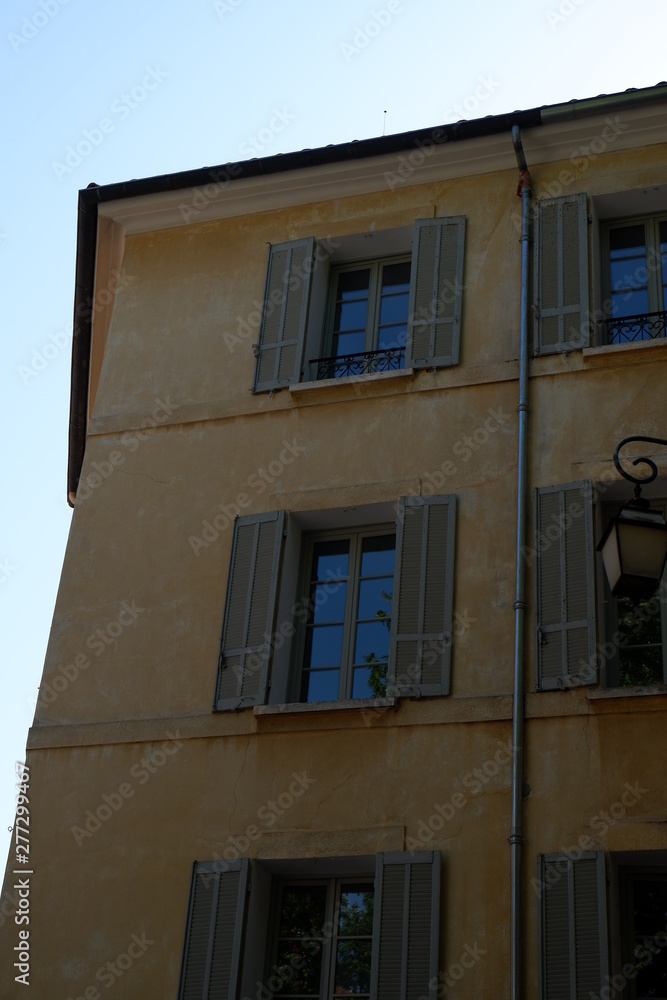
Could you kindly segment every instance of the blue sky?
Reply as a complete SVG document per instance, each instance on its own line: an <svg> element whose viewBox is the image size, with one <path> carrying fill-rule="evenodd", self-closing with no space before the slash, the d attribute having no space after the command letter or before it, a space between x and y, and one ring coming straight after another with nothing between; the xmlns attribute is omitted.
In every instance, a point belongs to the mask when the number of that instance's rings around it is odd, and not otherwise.
<svg viewBox="0 0 667 1000"><path fill-rule="evenodd" d="M187 0L9 0L0 11L0 77L4 99L4 196L0 204L2 403L6 430L0 549L0 631L4 697L0 706L0 843L7 842L14 814L14 766L23 756L42 668L71 514L66 502L66 464L77 191L92 181L101 184L357 139L433 125L652 85L667 76L664 54L667 14L663 0L517 0L509 6L485 0L464 4L441 0Z"/></svg>

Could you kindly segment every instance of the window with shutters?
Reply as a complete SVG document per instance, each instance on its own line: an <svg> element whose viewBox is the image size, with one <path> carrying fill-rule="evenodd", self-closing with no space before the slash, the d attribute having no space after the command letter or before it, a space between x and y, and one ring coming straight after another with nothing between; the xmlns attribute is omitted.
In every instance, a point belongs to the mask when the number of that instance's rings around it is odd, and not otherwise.
<svg viewBox="0 0 667 1000"><path fill-rule="evenodd" d="M605 263L603 278L603 294L608 318L603 321L602 342L616 344L656 339L665 336L667 320L667 217L650 217L641 219L618 221L606 224L602 230L602 257Z"/></svg>
<svg viewBox="0 0 667 1000"><path fill-rule="evenodd" d="M388 696L432 696L449 694L453 599L455 522L455 496L402 498L397 504L387 503L336 511L270 512L236 519L230 560L215 699L216 710L296 702L328 703Z"/></svg>
<svg viewBox="0 0 667 1000"><path fill-rule="evenodd" d="M270 246L260 331L255 349L256 363L253 391L273 391L294 383L397 370L458 364L462 305L465 218L458 217L417 220L412 229L371 232L323 242L308 238Z"/></svg>
<svg viewBox="0 0 667 1000"><path fill-rule="evenodd" d="M194 864L188 910L178 1000L234 1000L239 995L254 996L309 997L313 1000L333 1000L338 996L374 997L378 1000L408 1000L409 996L435 1000L437 984L441 869L439 852L429 851L346 858L200 862Z"/></svg>
<svg viewBox="0 0 667 1000"><path fill-rule="evenodd" d="M574 686L599 684L607 688L661 686L667 683L667 578L652 598L641 600L612 596L601 563L596 567L595 542L602 535L608 521L618 511L618 504L600 503L597 519L594 515L596 494L592 483L580 482L568 485L537 489L535 496L534 516L535 530L534 543L529 555L533 565L535 589L535 612L536 686L538 690L568 689ZM651 499L652 506L667 515L667 500Z"/></svg>

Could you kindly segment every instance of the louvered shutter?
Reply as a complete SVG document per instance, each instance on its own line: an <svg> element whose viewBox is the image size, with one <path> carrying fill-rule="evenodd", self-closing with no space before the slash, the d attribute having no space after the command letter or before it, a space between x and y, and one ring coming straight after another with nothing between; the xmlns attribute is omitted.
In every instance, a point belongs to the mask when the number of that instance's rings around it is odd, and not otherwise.
<svg viewBox="0 0 667 1000"><path fill-rule="evenodd" d="M534 514L535 530L534 551L536 555L535 573L536 641L536 687L544 690L596 683L595 656L595 609L592 488L590 483L579 482L568 486L544 488L536 490Z"/></svg>
<svg viewBox="0 0 667 1000"><path fill-rule="evenodd" d="M420 998L435 998L437 994L440 882L440 852L411 852L413 853L378 854L376 866L371 977L371 1000L416 1000Z"/></svg>
<svg viewBox="0 0 667 1000"><path fill-rule="evenodd" d="M278 388L300 380L314 256L314 238L308 238L270 247L269 253L259 341L255 349L257 358L253 391L260 392Z"/></svg>
<svg viewBox="0 0 667 1000"><path fill-rule="evenodd" d="M536 292L535 312L536 322L535 353L554 353L588 346L589 342L587 198L583 193L537 202L536 225L535 286Z"/></svg>
<svg viewBox="0 0 667 1000"><path fill-rule="evenodd" d="M455 495L435 497L404 497L399 501L393 598L391 647L388 674L388 693L421 696L449 694L454 568L455 515Z"/></svg>
<svg viewBox="0 0 667 1000"><path fill-rule="evenodd" d="M270 655L270 642L274 622L285 516L283 510L238 518L235 522L228 579L215 703L216 710L233 709L264 703Z"/></svg>
<svg viewBox="0 0 667 1000"><path fill-rule="evenodd" d="M540 901L539 940L540 970L540 1000L584 1000L591 996L599 996L602 987L607 985L608 957L607 947L606 884L604 853L584 853L574 861L563 855L542 855L538 861L538 893Z"/></svg>
<svg viewBox="0 0 667 1000"><path fill-rule="evenodd" d="M238 985L243 925L247 891L248 863L247 858L236 861L211 863L195 863L192 882L180 982L179 1000L236 1000Z"/></svg>
<svg viewBox="0 0 667 1000"><path fill-rule="evenodd" d="M450 218L424 219L415 221L412 257L410 297L406 353L406 367L431 367L458 364L461 320L465 222L464 216Z"/></svg>

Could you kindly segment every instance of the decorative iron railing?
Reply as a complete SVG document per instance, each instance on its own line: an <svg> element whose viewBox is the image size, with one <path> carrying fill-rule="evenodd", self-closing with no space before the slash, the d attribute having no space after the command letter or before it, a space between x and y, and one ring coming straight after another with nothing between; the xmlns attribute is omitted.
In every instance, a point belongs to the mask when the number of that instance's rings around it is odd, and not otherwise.
<svg viewBox="0 0 667 1000"><path fill-rule="evenodd" d="M345 377L356 375L398 370L404 367L405 347L366 352L361 352L343 356L315 359L311 361L311 365L317 366L316 380Z"/></svg>
<svg viewBox="0 0 667 1000"><path fill-rule="evenodd" d="M633 316L604 320L602 325L605 333L604 342L608 344L615 344L661 338L666 336L667 324L667 312L662 311Z"/></svg>

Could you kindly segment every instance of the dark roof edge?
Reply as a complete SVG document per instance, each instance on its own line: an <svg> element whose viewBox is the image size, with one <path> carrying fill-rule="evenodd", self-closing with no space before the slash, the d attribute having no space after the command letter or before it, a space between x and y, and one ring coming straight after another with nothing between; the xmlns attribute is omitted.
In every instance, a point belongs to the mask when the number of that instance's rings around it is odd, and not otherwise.
<svg viewBox="0 0 667 1000"><path fill-rule="evenodd" d="M85 450L96 249L98 205L106 202L197 187L212 182L231 181L335 163L397 153L427 145L467 140L511 131L512 126L530 128L666 100L667 84L661 83L654 87L630 90L615 94L482 118L408 132L209 167L101 186L93 184L79 192L70 411L68 469L68 504L74 506Z"/></svg>

